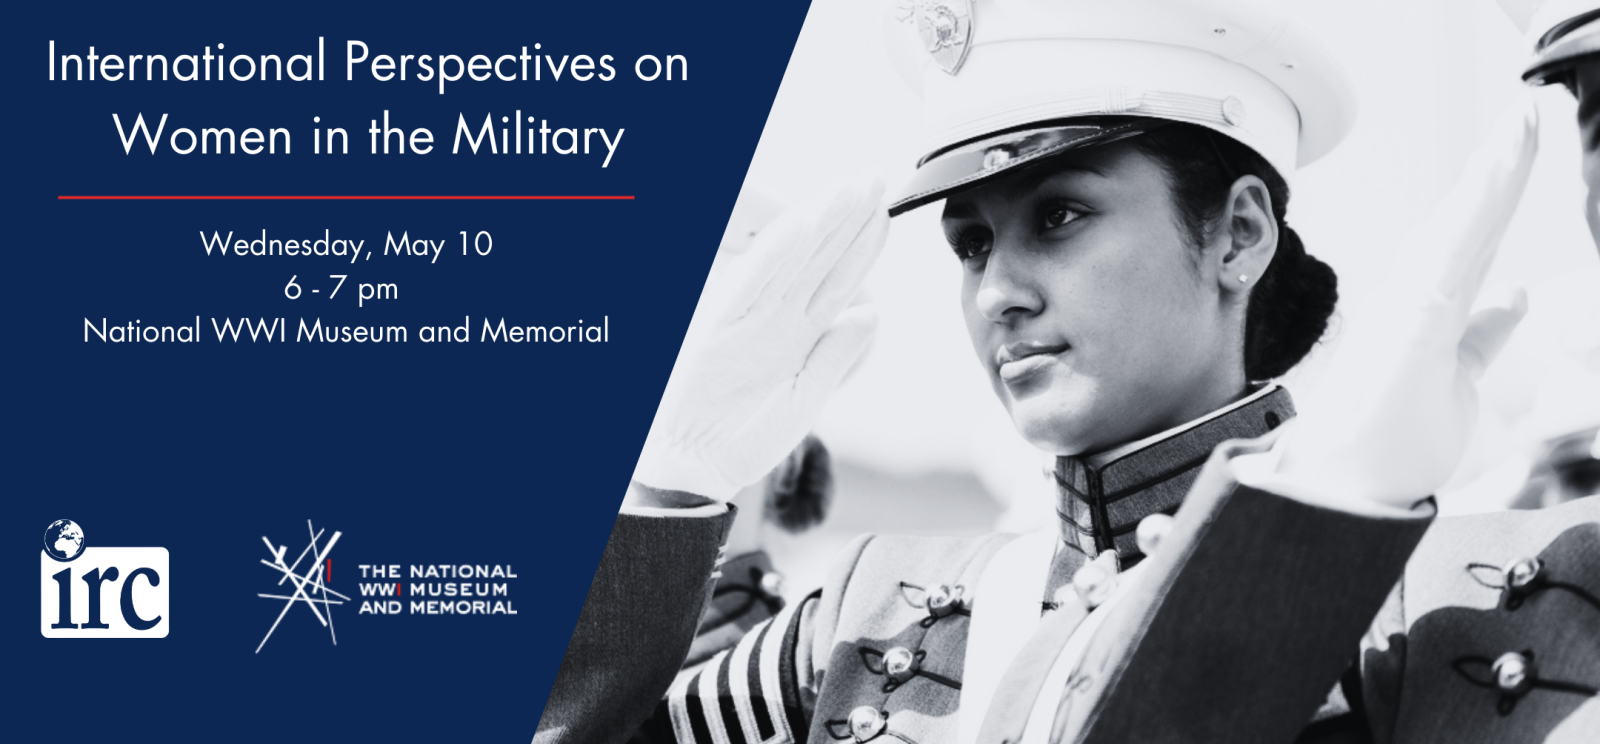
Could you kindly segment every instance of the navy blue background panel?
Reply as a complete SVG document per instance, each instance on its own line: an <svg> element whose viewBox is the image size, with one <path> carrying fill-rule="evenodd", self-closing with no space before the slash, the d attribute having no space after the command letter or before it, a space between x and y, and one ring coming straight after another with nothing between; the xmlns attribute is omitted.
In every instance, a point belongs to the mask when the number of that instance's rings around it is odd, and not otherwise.
<svg viewBox="0 0 1600 744"><path fill-rule="evenodd" d="M9 9L0 61L9 106L0 121L7 235L0 343L5 361L3 565L24 581L6 605L3 639L9 695L3 740L58 737L188 741L525 741L530 739L808 6L804 3L514 3L497 4L30 4ZM31 585L45 529L58 518L78 522L89 547L164 547L169 554L167 638L81 641L42 636ZM513 615L358 614L361 564L507 565ZM324 81L61 81L59 54L187 54L312 55L324 38ZM375 81L363 64L345 81L345 41L363 40L371 55L537 55L611 57L615 80L497 81ZM519 111L557 128L626 130L607 168L597 155L450 154L459 114L477 128ZM342 537L331 553L331 587L357 601L332 608L338 645L301 602L290 610L260 653L254 651L284 605L256 595L281 591L263 536L293 557L307 544L307 520ZM629 195L617 201L63 201L61 195ZM290 129L291 154L174 154L167 140L175 128ZM372 258L206 255L199 233L258 239L362 239ZM607 343L482 343L483 318L524 326L606 325ZM200 317L199 343L85 343L85 323L191 326ZM299 319L337 326L406 326L407 344L295 342ZM433 153L370 155L368 125L387 111L391 127L432 130ZM217 342L211 319L285 319L287 341ZM638 81L632 62L642 54L687 58L687 80ZM140 141L126 154L112 118L167 124L156 155ZM438 259L381 255L387 234L443 243ZM459 326L470 317L470 343L420 343L419 326ZM313 128L348 130L350 154L313 154ZM493 236L490 254L462 256L462 232ZM393 284L399 297L358 303L358 284ZM116 612L116 587L104 591L104 613ZM52 39L58 80L46 78ZM292 275L304 294L284 296Z"/></svg>

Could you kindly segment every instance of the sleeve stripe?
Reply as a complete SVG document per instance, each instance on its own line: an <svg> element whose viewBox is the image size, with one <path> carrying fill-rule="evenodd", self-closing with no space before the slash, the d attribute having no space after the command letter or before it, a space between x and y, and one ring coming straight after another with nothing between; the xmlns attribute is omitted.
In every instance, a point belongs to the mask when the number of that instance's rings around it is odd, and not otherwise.
<svg viewBox="0 0 1600 744"><path fill-rule="evenodd" d="M797 611L789 618L785 619L781 648L778 656L780 665L778 676L781 684L781 694L776 696L778 702L782 703L787 717L792 739L796 744L806 744L809 733L805 713L800 704L800 692L798 688L798 671L796 667L796 651L800 638L799 615ZM804 606L818 595L814 595L793 605L796 610Z"/></svg>
<svg viewBox="0 0 1600 744"><path fill-rule="evenodd" d="M775 732L765 709L753 703L750 683L754 669L751 659L767 635L771 620L752 628L734 649L717 654L702 666L699 673L682 677L668 696L668 709L677 741L687 744L694 742L709 744L747 744L754 742L770 743Z"/></svg>
<svg viewBox="0 0 1600 744"><path fill-rule="evenodd" d="M720 665L716 679L717 701L719 716L725 736L729 744L747 744L742 717L739 712L738 699L733 695L730 684L730 676L743 676L744 670L734 663L731 653L727 662Z"/></svg>
<svg viewBox="0 0 1600 744"><path fill-rule="evenodd" d="M800 703L794 653L799 634L799 604L787 607L776 616L751 629L734 648L715 655L695 675L684 675L669 693L667 704L674 735L681 744L803 744L807 733Z"/></svg>
<svg viewBox="0 0 1600 744"><path fill-rule="evenodd" d="M729 682L730 692L735 702L746 741L766 743L775 734L771 721L763 707L756 705L752 697L751 679L758 678L753 660L755 648L759 646L771 627L770 623L765 623L754 629L740 642L731 655L729 665Z"/></svg>
<svg viewBox="0 0 1600 744"><path fill-rule="evenodd" d="M727 651L718 654L701 673L698 680L698 706L692 706L690 710L699 710L710 738L696 738L698 742L710 741L714 744L731 744L729 739L725 721L721 713L719 702L718 679L726 668Z"/></svg>
<svg viewBox="0 0 1600 744"><path fill-rule="evenodd" d="M693 741L693 735L685 724L688 720L685 710L685 701L683 693L693 681L687 674L680 674L667 691L667 719L672 725L672 741Z"/></svg>
<svg viewBox="0 0 1600 744"><path fill-rule="evenodd" d="M686 719L683 725L689 729L689 735L687 739L680 737L680 742L711 742L711 736L696 693L693 700L688 699L690 689L698 687L705 674L704 669L685 686L685 703ZM714 669L714 664L708 664L707 668ZM713 662L721 660L715 658Z"/></svg>
<svg viewBox="0 0 1600 744"><path fill-rule="evenodd" d="M675 740L679 742L695 742L695 737L687 699L687 691L698 682L698 674L692 675L680 675L669 692L667 703Z"/></svg>
<svg viewBox="0 0 1600 744"><path fill-rule="evenodd" d="M761 646L758 664L759 682L771 721L775 724L777 741L802 742L805 733L802 728L799 734L787 715L784 697L784 681L793 686L793 660L791 636L797 634L796 624L799 609L805 602L790 604L771 620L771 627L784 629L781 635L770 632L765 634ZM783 680L783 671L789 672L790 679ZM775 634L783 642L773 642Z"/></svg>

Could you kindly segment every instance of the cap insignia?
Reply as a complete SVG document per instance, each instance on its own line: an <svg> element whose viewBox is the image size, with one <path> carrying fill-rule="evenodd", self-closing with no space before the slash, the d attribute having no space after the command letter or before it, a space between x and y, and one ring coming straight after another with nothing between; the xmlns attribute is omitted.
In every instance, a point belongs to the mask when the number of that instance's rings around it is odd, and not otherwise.
<svg viewBox="0 0 1600 744"><path fill-rule="evenodd" d="M1004 167L1014 158L1016 153L1010 148L1005 146L996 146L985 151L983 161L983 171L991 171Z"/></svg>
<svg viewBox="0 0 1600 744"><path fill-rule="evenodd" d="M913 23L926 50L946 73L953 75L957 74L967 55L972 32L972 0L902 0L897 9L897 19Z"/></svg>

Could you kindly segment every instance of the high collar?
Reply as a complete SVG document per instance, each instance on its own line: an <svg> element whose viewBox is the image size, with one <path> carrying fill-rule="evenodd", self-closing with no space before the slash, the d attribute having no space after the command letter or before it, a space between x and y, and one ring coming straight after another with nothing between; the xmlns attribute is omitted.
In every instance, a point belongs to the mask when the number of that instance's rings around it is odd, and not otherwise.
<svg viewBox="0 0 1600 744"><path fill-rule="evenodd" d="M1092 557L1112 548L1118 552L1125 565L1142 557L1135 542L1135 531L1140 521L1154 513L1174 514L1215 447L1226 440L1263 436L1296 414L1288 391L1271 383L1240 400L1203 417L1158 434L1097 455L1058 458L1054 473L1057 486L1057 507L1062 535L1067 545Z"/></svg>

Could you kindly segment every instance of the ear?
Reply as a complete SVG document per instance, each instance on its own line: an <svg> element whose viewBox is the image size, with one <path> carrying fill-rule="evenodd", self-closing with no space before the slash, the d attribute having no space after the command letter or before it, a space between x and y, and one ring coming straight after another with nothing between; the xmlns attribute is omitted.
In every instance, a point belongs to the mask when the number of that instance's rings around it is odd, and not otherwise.
<svg viewBox="0 0 1600 744"><path fill-rule="evenodd" d="M1218 279L1224 296L1244 297L1264 273L1275 255L1279 237L1277 220L1274 216L1272 200L1265 183L1258 176L1246 175L1236 180L1230 189L1221 227L1216 238L1220 248L1215 255L1219 272Z"/></svg>

